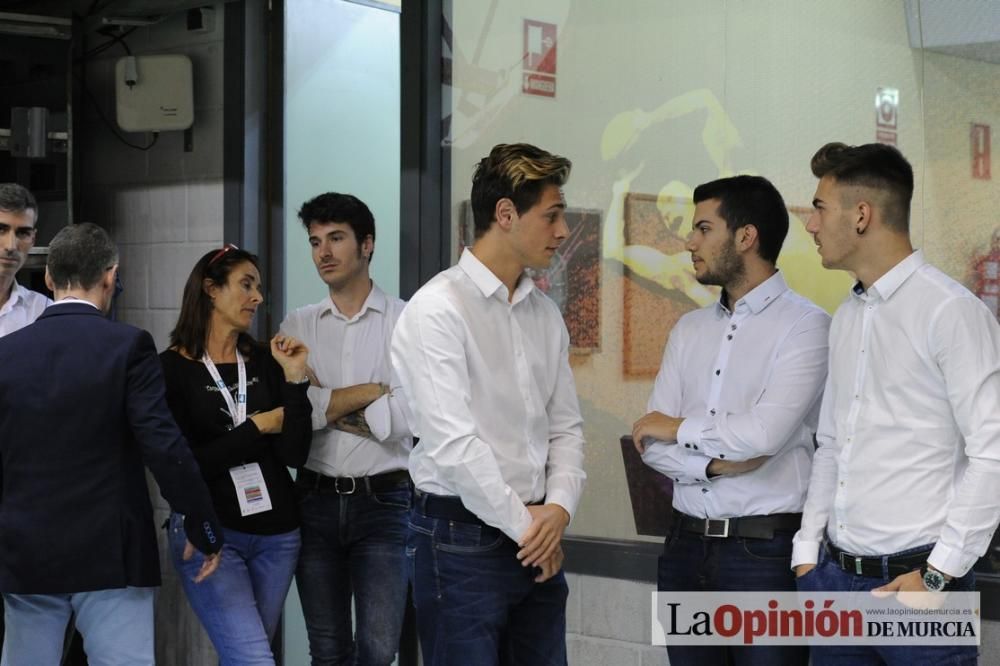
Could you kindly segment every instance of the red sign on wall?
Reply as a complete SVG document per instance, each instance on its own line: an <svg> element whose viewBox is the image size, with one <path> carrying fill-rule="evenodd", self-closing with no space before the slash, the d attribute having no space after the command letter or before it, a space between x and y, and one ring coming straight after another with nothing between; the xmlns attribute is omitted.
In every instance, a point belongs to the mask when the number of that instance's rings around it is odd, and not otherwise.
<svg viewBox="0 0 1000 666"><path fill-rule="evenodd" d="M881 87L877 89L875 102L876 118L876 142L892 145L897 145L898 114L899 94L898 89Z"/></svg>
<svg viewBox="0 0 1000 666"><path fill-rule="evenodd" d="M989 125L981 124L972 124L970 132L971 156L972 179L991 180L991 131Z"/></svg>
<svg viewBox="0 0 1000 666"><path fill-rule="evenodd" d="M524 19L523 76L522 93L547 97L555 97L556 89L556 24Z"/></svg>

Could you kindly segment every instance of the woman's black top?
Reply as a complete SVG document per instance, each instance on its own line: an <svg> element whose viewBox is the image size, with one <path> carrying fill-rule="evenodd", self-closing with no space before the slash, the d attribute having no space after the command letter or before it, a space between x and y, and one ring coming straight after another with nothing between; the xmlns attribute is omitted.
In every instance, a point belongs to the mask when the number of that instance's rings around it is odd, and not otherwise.
<svg viewBox="0 0 1000 666"><path fill-rule="evenodd" d="M191 360L172 349L159 354L164 371L168 404L181 430L189 442L212 496L219 519L225 527L247 533L266 535L288 532L299 526L297 503L288 467L301 467L307 459L311 438L311 406L307 396L308 384L293 384L286 382L281 367L272 357L269 348L255 343L245 360L247 385L247 420L235 428L226 402L204 364L199 360ZM235 485L228 470L246 463L258 463L269 493L273 509L242 517ZM284 406L283 428L280 434L262 434L249 416ZM217 364L218 373L235 399L238 381L237 363Z"/></svg>

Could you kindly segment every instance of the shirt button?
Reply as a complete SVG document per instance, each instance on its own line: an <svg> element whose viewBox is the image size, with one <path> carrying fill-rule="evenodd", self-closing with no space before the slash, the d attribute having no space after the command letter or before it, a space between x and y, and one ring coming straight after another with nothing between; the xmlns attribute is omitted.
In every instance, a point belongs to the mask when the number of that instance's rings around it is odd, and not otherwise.
<svg viewBox="0 0 1000 666"><path fill-rule="evenodd" d="M715 372L715 373L717 376L720 375L721 371L721 369L717 369Z"/></svg>
<svg viewBox="0 0 1000 666"><path fill-rule="evenodd" d="M728 334L730 335L727 335L727 340L732 340L733 337L732 334Z"/></svg>
<svg viewBox="0 0 1000 666"><path fill-rule="evenodd" d="M716 414L716 410L715 409L711 409L713 410L710 410L710 415L714 415L713 416Z"/></svg>
<svg viewBox="0 0 1000 666"><path fill-rule="evenodd" d="M689 443L685 443L685 448L691 448L691 445Z"/></svg>
<svg viewBox="0 0 1000 666"><path fill-rule="evenodd" d="M702 492L704 493L708 493L709 491L710 490L706 488L702 488Z"/></svg>
<svg viewBox="0 0 1000 666"><path fill-rule="evenodd" d="M720 453L719 456L720 459L724 459L725 458L725 454Z"/></svg>

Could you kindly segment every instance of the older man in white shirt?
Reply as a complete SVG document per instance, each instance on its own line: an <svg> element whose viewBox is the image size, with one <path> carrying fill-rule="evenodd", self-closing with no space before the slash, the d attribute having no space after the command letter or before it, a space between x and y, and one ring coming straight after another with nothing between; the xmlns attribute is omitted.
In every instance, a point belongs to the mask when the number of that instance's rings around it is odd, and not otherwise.
<svg viewBox="0 0 1000 666"><path fill-rule="evenodd" d="M985 552L1000 517L1000 327L989 309L964 287L931 265L910 244L908 224L913 185L913 169L896 148L878 143L853 147L833 142L820 149L812 159L812 172L820 179L807 229L814 236L824 267L852 271L858 281L834 317L830 339L830 370L817 433L818 445L801 530L796 536L793 558L801 590L941 591L974 589L972 565ZM885 646L815 646L812 651L813 666L832 664L976 664L975 646Z"/></svg>
<svg viewBox="0 0 1000 666"><path fill-rule="evenodd" d="M51 302L46 296L27 289L17 283L15 275L22 268L35 241L38 215L38 206L30 191L17 183L0 183L0 337L20 329L33 322Z"/></svg>
<svg viewBox="0 0 1000 666"><path fill-rule="evenodd" d="M314 666L353 664L360 666L387 666L393 662L399 644L407 593L405 546L406 524L413 490L406 467L413 439L401 407L401 395L392 378L389 350L392 332L405 303L384 293L369 277L369 265L374 252L375 222L366 204L350 194L324 193L305 203L299 213L308 234L314 263L330 294L326 299L288 314L280 330L303 341L309 347L313 384L308 393L313 406L314 434L308 460L297 476L302 523L302 545L296 577ZM352 597L354 602L356 629L352 627Z"/></svg>
<svg viewBox="0 0 1000 666"><path fill-rule="evenodd" d="M633 438L647 464L673 479L673 521L659 561L658 589L662 591L767 591L796 589L790 566L793 537L800 524L810 466L820 396L826 373L829 314L789 289L775 263L788 230L789 218L782 196L770 182L760 176L735 176L700 185L694 191L695 213L687 245L699 283L724 287L719 302L684 315L672 329L646 414L634 424ZM795 646L711 647L672 645L667 648L673 666L731 663L762 666L805 665L809 651Z"/></svg>
<svg viewBox="0 0 1000 666"><path fill-rule="evenodd" d="M577 506L584 482L582 422L568 357L569 336L558 307L535 287L525 268L546 268L568 232L561 189L569 175L570 161L527 144L498 145L476 166L471 197L477 238L473 248L464 252L458 265L439 274L418 291L402 314L393 337L392 360L407 395L414 433L420 440L409 461L416 489L407 551L413 559L413 588L424 663L440 665L505 664L566 664L565 609L568 591L562 569L561 537Z"/></svg>

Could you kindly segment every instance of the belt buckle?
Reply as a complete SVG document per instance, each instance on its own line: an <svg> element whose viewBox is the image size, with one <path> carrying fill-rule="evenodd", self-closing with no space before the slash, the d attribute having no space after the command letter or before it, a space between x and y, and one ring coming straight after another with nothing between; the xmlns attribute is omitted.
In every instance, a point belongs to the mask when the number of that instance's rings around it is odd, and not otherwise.
<svg viewBox="0 0 1000 666"><path fill-rule="evenodd" d="M340 495L351 495L355 493L357 489L357 481L355 477L344 477L351 480L351 485L350 490L343 490L340 488L340 484L342 477L336 477L334 481L334 488L336 493Z"/></svg>
<svg viewBox="0 0 1000 666"><path fill-rule="evenodd" d="M729 519L706 519L704 527L703 536L709 537L726 538L729 536ZM717 527L720 529L712 529Z"/></svg>
<svg viewBox="0 0 1000 666"><path fill-rule="evenodd" d="M852 569L850 562L853 559L853 569L855 574L859 576L863 576L863 558L860 556L851 556L844 552L839 553L839 563L842 570L849 571Z"/></svg>

